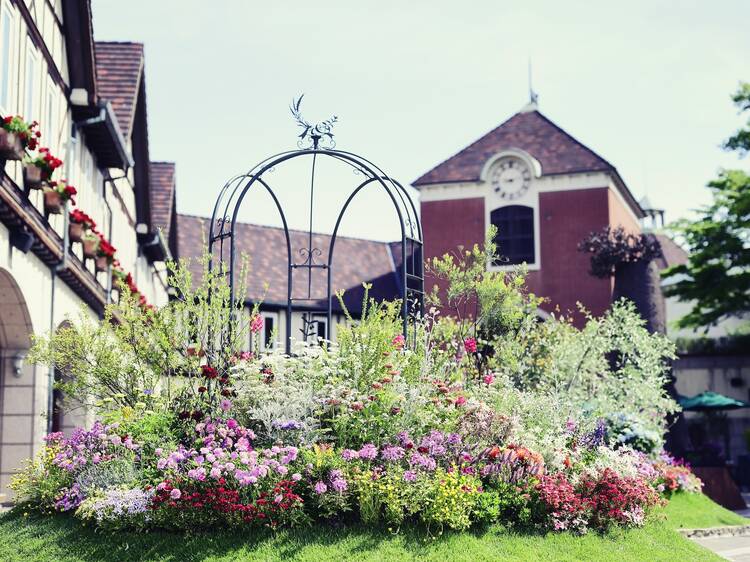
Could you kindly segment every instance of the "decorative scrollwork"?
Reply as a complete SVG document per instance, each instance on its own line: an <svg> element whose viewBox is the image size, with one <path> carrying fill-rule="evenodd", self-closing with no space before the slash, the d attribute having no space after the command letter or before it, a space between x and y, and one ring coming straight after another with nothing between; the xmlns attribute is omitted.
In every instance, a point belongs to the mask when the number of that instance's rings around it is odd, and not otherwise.
<svg viewBox="0 0 750 562"><path fill-rule="evenodd" d="M315 318L312 314L305 313L302 316L302 320L303 326L300 330L303 335L303 340L306 342L313 338L317 338L319 333L318 326L323 322L320 320Z"/></svg>
<svg viewBox="0 0 750 562"><path fill-rule="evenodd" d="M297 144L300 149L307 148L311 148L316 149L320 148L331 149L335 148L334 136L331 129L338 120L336 114L324 121L312 124L303 118L300 108L304 94L302 94L290 104L290 110L295 121L302 131L298 138Z"/></svg>
<svg viewBox="0 0 750 562"><path fill-rule="evenodd" d="M304 259L303 263L294 264L300 266L307 266L318 265L316 258L321 257L323 253L321 249L316 247L314 248L300 248L298 252Z"/></svg>

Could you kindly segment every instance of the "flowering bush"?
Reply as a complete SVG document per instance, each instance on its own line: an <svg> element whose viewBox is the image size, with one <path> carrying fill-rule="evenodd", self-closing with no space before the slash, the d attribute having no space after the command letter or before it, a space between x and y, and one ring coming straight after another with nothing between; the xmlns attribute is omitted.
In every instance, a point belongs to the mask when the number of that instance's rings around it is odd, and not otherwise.
<svg viewBox="0 0 750 562"><path fill-rule="evenodd" d="M478 299L485 310L468 325L429 310L408 342L401 333L400 304L365 301L363 317L339 328L338 344L296 345L292 357L254 345L251 353L241 346L261 330L256 309L248 322L228 315L231 305L222 272L204 270L201 282L194 282L186 265L172 267L171 281L179 297L160 309L144 306L130 275L124 274L117 323L109 324L112 308L102 324L86 319L35 342L32 357L66 373L65 392L91 407L103 421L67 436L49 435L44 450L14 481L18 501L45 511L63 511L107 529L138 528L198 529L261 526L273 528L326 520L359 521L396 527L412 520L434 532L490 524L579 533L641 525L668 494L700 491L700 483L687 466L660 452L665 426L662 415L677 408L663 391L663 360L672 350L661 338L647 334L629 305L620 304L579 331L563 318L539 324L534 314L536 301L521 290L522 273L486 272L487 255L477 249L469 253L473 264L436 264L451 280L450 301L456 305ZM216 346L217 333L227 336L223 346Z"/></svg>

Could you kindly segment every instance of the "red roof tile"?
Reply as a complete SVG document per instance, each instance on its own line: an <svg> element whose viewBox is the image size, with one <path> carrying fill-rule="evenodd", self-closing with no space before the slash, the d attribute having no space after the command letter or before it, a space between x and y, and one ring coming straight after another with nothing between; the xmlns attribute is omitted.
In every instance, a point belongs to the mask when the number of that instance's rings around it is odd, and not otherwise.
<svg viewBox="0 0 750 562"><path fill-rule="evenodd" d="M663 234L656 234L655 236L661 245L662 255L659 259L661 268L665 268L677 265L687 264L688 258L688 253L669 237Z"/></svg>
<svg viewBox="0 0 750 562"><path fill-rule="evenodd" d="M369 295L378 300L399 298L399 287L389 244L381 242L338 236L335 244L332 293L340 289L345 291L344 300L350 311L360 313L364 290L361 283L366 282L374 284ZM287 297L287 252L283 229L238 222L237 229L238 251L250 257L250 271L247 278L247 299L254 302L262 300L267 304L286 305ZM190 258L194 277L199 278L201 271L197 260L204 248L208 235L209 219L188 215L178 214L178 251L181 258ZM300 306L312 306L321 309L326 307L326 271L322 269L312 269L310 294L314 302L296 302ZM300 248L307 248L309 234L305 231L290 230L292 258L298 264L306 259L300 252ZM295 298L307 296L308 269L296 269L293 280ZM325 263L331 239L330 235L313 233L312 248L318 248L323 252L314 262ZM229 259L228 241L226 241L225 260ZM337 300L333 300L335 309L339 309Z"/></svg>
<svg viewBox="0 0 750 562"><path fill-rule="evenodd" d="M151 222L152 227L163 229L165 239L169 238L172 213L177 211L174 209L175 197L175 164L171 162L150 162L150 200Z"/></svg>
<svg viewBox="0 0 750 562"><path fill-rule="evenodd" d="M94 47L96 64L97 89L100 99L111 102L121 129L126 138L130 137L139 86L141 82L144 63L143 45L139 43L121 42L96 42Z"/></svg>
<svg viewBox="0 0 750 562"><path fill-rule="evenodd" d="M430 184L479 180L481 170L489 158L503 150L517 148L526 151L540 162L542 169L542 175L597 171L615 171L612 165L568 134L538 111L527 111L518 113L455 155L440 164L413 182L414 187Z"/></svg>

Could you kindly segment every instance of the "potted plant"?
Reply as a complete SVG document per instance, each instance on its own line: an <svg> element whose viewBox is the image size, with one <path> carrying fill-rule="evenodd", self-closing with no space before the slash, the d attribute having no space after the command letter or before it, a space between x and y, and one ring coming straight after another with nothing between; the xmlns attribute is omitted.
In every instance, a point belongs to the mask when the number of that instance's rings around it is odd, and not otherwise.
<svg viewBox="0 0 750 562"><path fill-rule="evenodd" d="M50 180L54 171L62 165L63 161L52 155L47 148L40 148L38 156L24 158L24 168L23 172L24 180L24 185L29 189L40 189L45 182Z"/></svg>
<svg viewBox="0 0 750 562"><path fill-rule="evenodd" d="M95 267L97 271L105 271L109 265L114 262L114 257L116 250L100 233L100 239L95 260Z"/></svg>
<svg viewBox="0 0 750 562"><path fill-rule="evenodd" d="M77 190L73 186L69 185L64 180L49 182L49 187L44 189L44 199L45 211L49 214L57 214L61 213L63 205L68 201L75 205L73 196L77 194Z"/></svg>
<svg viewBox="0 0 750 562"><path fill-rule="evenodd" d="M69 240L72 242L81 242L85 233L96 228L96 225L89 215L77 209L69 213L69 225L68 230Z"/></svg>
<svg viewBox="0 0 750 562"><path fill-rule="evenodd" d="M83 254L84 258L94 258L96 257L100 240L98 233L94 229L83 234L82 238L82 242Z"/></svg>
<svg viewBox="0 0 750 562"><path fill-rule="evenodd" d="M127 280L128 275L122 268L120 264L119 260L114 260L113 264L112 273L112 290L119 293L122 289L123 286L127 286Z"/></svg>
<svg viewBox="0 0 750 562"><path fill-rule="evenodd" d="M38 139L41 135L37 128L39 124L35 121L30 124L26 122L19 116L7 116L2 121L0 131L0 158L7 160L22 160L25 148L33 150L37 147Z"/></svg>

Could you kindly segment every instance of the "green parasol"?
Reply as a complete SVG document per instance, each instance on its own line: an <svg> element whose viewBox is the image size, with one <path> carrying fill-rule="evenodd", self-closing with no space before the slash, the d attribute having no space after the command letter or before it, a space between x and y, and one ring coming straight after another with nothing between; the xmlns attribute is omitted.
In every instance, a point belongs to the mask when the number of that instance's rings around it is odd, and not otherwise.
<svg viewBox="0 0 750 562"><path fill-rule="evenodd" d="M750 407L750 403L713 392L707 391L689 398L680 397L679 403L685 411L712 411L729 410Z"/></svg>

